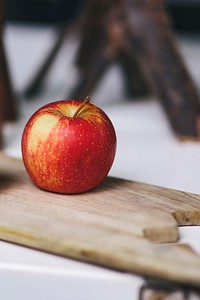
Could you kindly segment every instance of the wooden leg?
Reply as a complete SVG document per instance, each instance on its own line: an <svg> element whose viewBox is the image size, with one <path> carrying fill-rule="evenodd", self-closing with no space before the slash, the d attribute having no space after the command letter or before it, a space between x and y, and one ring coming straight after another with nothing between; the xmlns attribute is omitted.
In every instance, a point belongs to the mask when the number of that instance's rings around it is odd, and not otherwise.
<svg viewBox="0 0 200 300"><path fill-rule="evenodd" d="M84 47L88 45L85 39L79 49L79 54L77 57L77 65L79 69L79 79L78 83L72 91L70 98L77 99L84 99L87 95L91 95L99 81L102 77L107 69L110 65L113 60L112 54L108 51L109 45L100 39L97 42L95 52L91 47L91 52L89 48L85 51ZM88 55L87 57L87 51L89 51Z"/></svg>
<svg viewBox="0 0 200 300"><path fill-rule="evenodd" d="M29 85L26 89L24 93L27 98L33 97L35 95L39 92L41 88L45 78L55 59L61 47L64 40L66 34L66 30L65 25L58 33L58 37L55 43L47 56L45 60L38 71L33 79Z"/></svg>
<svg viewBox="0 0 200 300"><path fill-rule="evenodd" d="M167 115L176 134L183 139L188 138L200 138L200 107L199 96L193 82L181 56L170 24L170 20L165 10L163 0L153 0L149 1L145 0L137 1L125 0L125 13L127 25L127 36L139 60L140 64L145 72L152 87L159 97L166 111Z"/></svg>
<svg viewBox="0 0 200 300"><path fill-rule="evenodd" d="M17 117L16 108L14 102L14 98L12 92L11 82L10 80L8 68L7 66L5 54L3 42L0 36L0 95L1 113L1 117L2 121L15 121Z"/></svg>
<svg viewBox="0 0 200 300"><path fill-rule="evenodd" d="M128 96L130 96L134 98L137 97L145 97L151 94L151 89L149 85L148 87L147 81L144 75L141 71L140 65L139 65L137 60L134 55L130 55L130 53L125 51L121 51L123 52L120 54L118 59L124 76L125 86L125 90Z"/></svg>
<svg viewBox="0 0 200 300"><path fill-rule="evenodd" d="M0 85L0 150L2 147L3 142L2 139L2 127L4 115L3 112L4 111L3 108L4 106L3 95L1 87L1 83ZM1 38L0 40L0 62L1 60ZM0 83L1 81L1 76L2 78L1 73L1 67L0 70Z"/></svg>
<svg viewBox="0 0 200 300"><path fill-rule="evenodd" d="M93 68L93 61L91 58L91 66L87 66L89 67L80 70L80 75L79 73L80 78L77 85L75 87L71 92L70 98L75 99L84 99L86 96L91 95L99 81L102 77L110 63L109 61L104 58L103 60L102 58L102 54L100 51L99 53L95 55L95 63L94 61L95 68Z"/></svg>
<svg viewBox="0 0 200 300"><path fill-rule="evenodd" d="M80 79L75 89L70 93L73 98L79 97L84 98L84 96L93 92L99 81L106 71L109 66L114 62L118 62L119 63L124 74L125 82L127 88L127 92L136 96L146 96L149 90L144 79L137 62L130 54L130 50L126 48L122 37L123 33L123 25L121 22L121 16L123 1L119 0L116 1L101 0L89 1L87 6L85 9L83 21L81 29L81 41L76 59L76 63L80 73Z"/></svg>
<svg viewBox="0 0 200 300"><path fill-rule="evenodd" d="M5 53L3 41L3 25L5 6L4 8L5 2L4 0L0 1L0 148L1 148L3 144L2 137L2 125L4 121L11 121L15 120L17 116L16 111L16 109L14 103L14 99L12 94L12 90L10 81L8 68L7 66Z"/></svg>

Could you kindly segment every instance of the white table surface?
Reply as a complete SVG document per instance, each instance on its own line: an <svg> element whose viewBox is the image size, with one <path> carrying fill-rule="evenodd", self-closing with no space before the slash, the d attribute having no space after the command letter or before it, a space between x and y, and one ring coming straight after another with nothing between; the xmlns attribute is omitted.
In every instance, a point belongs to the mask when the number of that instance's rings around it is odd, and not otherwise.
<svg viewBox="0 0 200 300"><path fill-rule="evenodd" d="M154 97L147 99L128 99L125 94L122 77L118 66L113 65L108 71L92 97L93 102L102 107L111 119L116 129L118 141L117 154L110 175L133 180L200 194L200 143L194 142L182 142L177 140L170 128L169 123L158 100ZM0 299L6 300L59 299L75 300L84 299L106 300L137 299L139 288L143 284L143 279L137 276L113 271L21 247L4 242L0 242ZM43 104L60 99L64 99L75 81L77 75L73 60L77 46L77 38L70 34L67 39L46 81L45 87L41 94L28 103L22 96L22 92L33 76L55 38L55 32L54 28L35 26L27 26L16 24L7 26L4 37L13 86L18 95L18 102L20 110L20 120L14 124L4 124L5 146L4 151L10 156L21 157L20 141L22 131L27 120L34 111ZM200 80L200 40L196 37L187 36L178 38L180 48L196 84L199 86ZM180 231L181 241L190 244L200 254L200 229L196 227L181 227Z"/></svg>

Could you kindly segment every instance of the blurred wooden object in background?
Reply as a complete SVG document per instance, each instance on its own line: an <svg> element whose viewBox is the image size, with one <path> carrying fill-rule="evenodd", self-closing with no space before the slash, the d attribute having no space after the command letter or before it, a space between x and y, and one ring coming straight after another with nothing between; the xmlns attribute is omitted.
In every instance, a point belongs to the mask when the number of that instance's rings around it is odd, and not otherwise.
<svg viewBox="0 0 200 300"><path fill-rule="evenodd" d="M189 73L177 44L171 24L171 20L166 8L164 0L88 0L86 7L82 14L79 28L81 39L76 60L76 64L79 71L80 77L69 98L83 99L86 95L91 95L102 77L108 68L113 62L117 62L121 65L127 90L133 97L144 96L151 92L157 95L163 105L172 128L177 136L182 139L194 139L198 140L200 137L200 105L199 96L193 81ZM44 78L52 61L48 60L48 66L42 74L40 70L30 86L27 90L29 95L33 95Z"/></svg>
<svg viewBox="0 0 200 300"><path fill-rule="evenodd" d="M2 125L4 121L12 121L16 120L17 115L13 96L10 78L7 64L4 46L3 39L3 28L4 20L5 6L5 2L4 0L0 0L0 147L1 149L3 145L2 130Z"/></svg>
<svg viewBox="0 0 200 300"><path fill-rule="evenodd" d="M150 90L158 96L167 114L168 118L175 133L182 139L193 138L200 139L200 108L199 95L187 69L176 42L174 33L171 26L171 21L164 4L164 0L97 0L91 1L89 3L82 28L82 38L77 59L77 65L80 71L82 78L73 92L74 97L83 98L83 96L91 93L98 82L99 78L111 62L118 60L122 62L125 68L125 78L129 83L132 88L133 95L137 96Z"/></svg>

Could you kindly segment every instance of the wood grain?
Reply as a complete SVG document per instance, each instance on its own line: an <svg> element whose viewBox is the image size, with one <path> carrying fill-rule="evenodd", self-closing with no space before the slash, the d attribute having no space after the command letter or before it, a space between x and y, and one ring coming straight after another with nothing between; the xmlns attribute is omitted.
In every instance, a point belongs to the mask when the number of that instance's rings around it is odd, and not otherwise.
<svg viewBox="0 0 200 300"><path fill-rule="evenodd" d="M193 194L115 178L108 177L102 185L92 191L77 195L61 195L40 190L30 180L21 161L0 154L0 239L59 255L119 270L162 279L198 286L200 285L200 256L192 251L188 251L188 247L178 247L168 243L177 242L179 237L178 230L178 225L200 225L200 196Z"/></svg>

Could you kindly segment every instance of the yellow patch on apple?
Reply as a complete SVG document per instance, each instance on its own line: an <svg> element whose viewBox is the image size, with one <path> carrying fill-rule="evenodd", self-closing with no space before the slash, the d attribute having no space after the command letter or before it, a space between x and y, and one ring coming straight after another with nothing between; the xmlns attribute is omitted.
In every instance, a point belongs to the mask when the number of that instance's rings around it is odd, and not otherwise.
<svg viewBox="0 0 200 300"><path fill-rule="evenodd" d="M51 115L45 114L47 115L42 115L41 117L37 119L37 121L32 124L32 128L29 134L29 140L28 147L28 151L32 151L35 152L38 146L38 142L47 138L53 129L57 124L57 117L53 115Z"/></svg>

